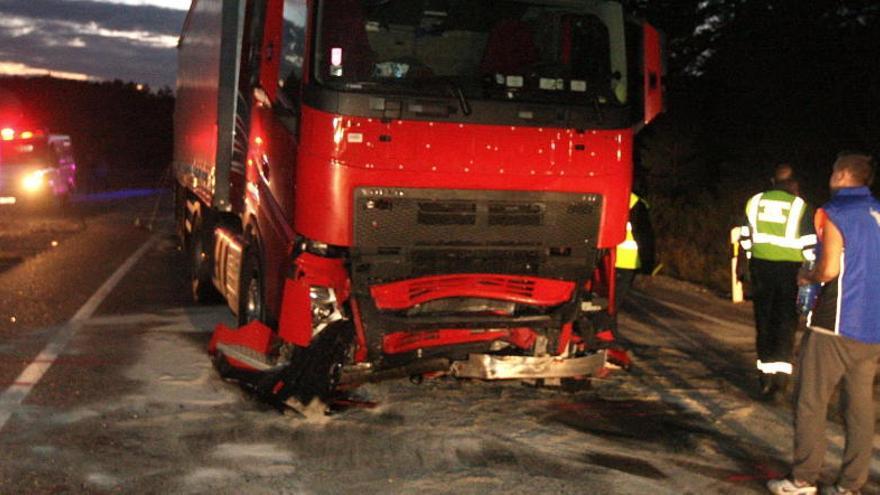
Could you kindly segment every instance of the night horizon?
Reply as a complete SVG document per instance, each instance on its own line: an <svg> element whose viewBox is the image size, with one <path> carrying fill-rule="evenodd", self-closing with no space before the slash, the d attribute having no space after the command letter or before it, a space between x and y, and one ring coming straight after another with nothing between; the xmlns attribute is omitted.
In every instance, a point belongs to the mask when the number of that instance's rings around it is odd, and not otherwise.
<svg viewBox="0 0 880 495"><path fill-rule="evenodd" d="M189 0L35 0L27 2L12 0L0 0L0 59L0 76L30 76L47 75L68 79L102 81L119 80L147 85L154 89L175 87L176 55L175 49L180 29L189 6Z"/></svg>

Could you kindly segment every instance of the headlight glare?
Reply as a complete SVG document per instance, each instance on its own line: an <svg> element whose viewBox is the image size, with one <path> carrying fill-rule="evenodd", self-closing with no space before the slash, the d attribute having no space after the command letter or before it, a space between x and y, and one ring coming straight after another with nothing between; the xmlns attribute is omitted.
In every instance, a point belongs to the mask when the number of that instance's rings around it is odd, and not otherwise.
<svg viewBox="0 0 880 495"><path fill-rule="evenodd" d="M22 186L26 192L35 192L43 188L44 184L44 175L42 171L38 171L27 174L22 180Z"/></svg>

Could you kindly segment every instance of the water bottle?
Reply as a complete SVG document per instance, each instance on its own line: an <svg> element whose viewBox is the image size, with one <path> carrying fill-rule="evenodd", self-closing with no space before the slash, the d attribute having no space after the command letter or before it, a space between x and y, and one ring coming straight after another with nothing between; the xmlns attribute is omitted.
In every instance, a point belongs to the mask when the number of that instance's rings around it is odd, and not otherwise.
<svg viewBox="0 0 880 495"><path fill-rule="evenodd" d="M797 306L799 313L806 315L814 308L821 287L819 283L814 283L798 287ZM815 261L804 261L803 270L812 271L815 265Z"/></svg>

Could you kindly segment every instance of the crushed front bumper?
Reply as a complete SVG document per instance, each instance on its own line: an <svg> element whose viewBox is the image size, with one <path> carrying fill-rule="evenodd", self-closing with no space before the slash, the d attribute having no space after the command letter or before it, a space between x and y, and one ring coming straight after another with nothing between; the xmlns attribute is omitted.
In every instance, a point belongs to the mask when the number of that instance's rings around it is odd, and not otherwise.
<svg viewBox="0 0 880 495"><path fill-rule="evenodd" d="M604 350L593 354L581 357L565 358L554 356L533 357L529 356L509 356L482 354L470 354L468 361L457 361L452 364L450 372L453 376L461 378L472 378L488 380L513 379L534 379L565 378L585 376L594 376L605 366L606 360Z"/></svg>

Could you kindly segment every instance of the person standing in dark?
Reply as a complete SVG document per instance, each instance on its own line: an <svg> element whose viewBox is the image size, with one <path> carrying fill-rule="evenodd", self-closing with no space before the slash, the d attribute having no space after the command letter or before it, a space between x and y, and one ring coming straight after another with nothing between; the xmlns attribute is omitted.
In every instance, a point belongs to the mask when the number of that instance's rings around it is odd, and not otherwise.
<svg viewBox="0 0 880 495"><path fill-rule="evenodd" d="M797 274L805 259L812 259L816 240L812 212L808 204L798 196L799 188L790 165L784 164L777 167L771 180L772 188L751 197L746 204L746 214L741 229L740 245L748 260L756 329L757 368L759 373L759 395L765 399L775 398L784 390L793 371L792 363L794 338L798 323L797 300Z"/></svg>
<svg viewBox="0 0 880 495"><path fill-rule="evenodd" d="M880 203L869 190L874 174L874 161L870 156L858 153L842 153L835 162L829 184L833 193L832 199L821 208L820 242L816 267L811 271L802 271L798 279L801 285L823 283L816 307L807 316L807 332L801 344L798 365L794 422L794 461L790 477L768 481L768 489L774 494L802 494L815 493L824 458L826 445L825 432L827 405L837 385L842 382L841 395L846 436L841 469L836 483L822 491L828 494L857 494L867 480L873 447L875 423L873 386L880 350L880 304L876 304L880 289Z"/></svg>
<svg viewBox="0 0 880 495"><path fill-rule="evenodd" d="M616 247L615 303L618 309L622 307L637 273L651 274L654 268L655 260L655 245L654 234L649 214L647 203L635 193L631 193L629 207L629 219L626 226L626 239Z"/></svg>

